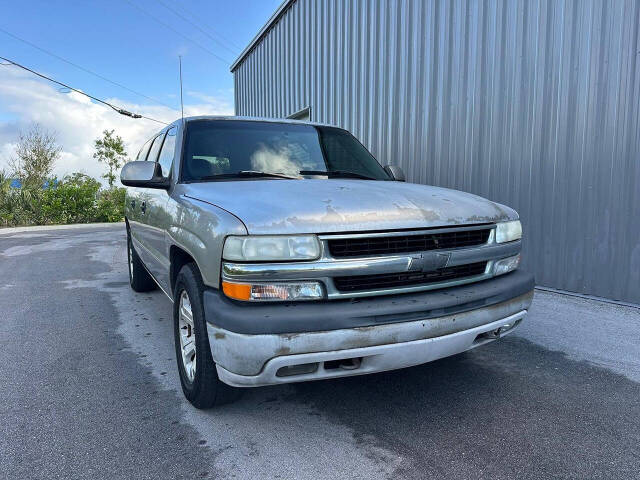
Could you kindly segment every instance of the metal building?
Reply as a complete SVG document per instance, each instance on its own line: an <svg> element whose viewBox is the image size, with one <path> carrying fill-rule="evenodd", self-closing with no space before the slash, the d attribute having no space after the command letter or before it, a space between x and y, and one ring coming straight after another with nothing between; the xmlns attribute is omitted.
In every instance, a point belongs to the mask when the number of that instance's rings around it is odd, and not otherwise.
<svg viewBox="0 0 640 480"><path fill-rule="evenodd" d="M236 114L272 117L294 116L342 126L353 132L382 162L402 165L409 181L444 186L476 193L519 210L525 229L525 267L535 272L537 284L640 304L640 0L286 0L231 67L234 76Z"/></svg>

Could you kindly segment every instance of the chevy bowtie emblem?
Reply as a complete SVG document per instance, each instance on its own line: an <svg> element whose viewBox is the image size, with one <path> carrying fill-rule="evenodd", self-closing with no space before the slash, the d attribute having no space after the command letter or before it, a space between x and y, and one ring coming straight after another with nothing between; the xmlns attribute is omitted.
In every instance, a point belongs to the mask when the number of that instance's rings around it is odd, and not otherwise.
<svg viewBox="0 0 640 480"><path fill-rule="evenodd" d="M446 267L450 258L450 253L434 252L426 252L424 253L412 255L407 270L410 271L417 271L426 272L438 270Z"/></svg>

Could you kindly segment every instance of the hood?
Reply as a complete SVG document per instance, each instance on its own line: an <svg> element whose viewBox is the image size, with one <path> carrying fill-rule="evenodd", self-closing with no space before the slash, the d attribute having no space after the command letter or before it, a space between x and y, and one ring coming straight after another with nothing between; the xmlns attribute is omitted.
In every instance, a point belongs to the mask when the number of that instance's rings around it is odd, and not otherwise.
<svg viewBox="0 0 640 480"><path fill-rule="evenodd" d="M518 218L515 210L469 193L437 187L399 182L340 179L306 179L302 180L268 180L194 183L184 185L184 195L221 207L241 219L250 234L334 233L339 232L389 230L446 226L503 221Z"/></svg>

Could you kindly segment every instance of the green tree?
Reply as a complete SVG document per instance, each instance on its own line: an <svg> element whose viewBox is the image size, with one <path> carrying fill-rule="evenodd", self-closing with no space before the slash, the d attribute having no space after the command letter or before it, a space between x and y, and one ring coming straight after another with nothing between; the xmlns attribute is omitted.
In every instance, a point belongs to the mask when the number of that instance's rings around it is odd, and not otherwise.
<svg viewBox="0 0 640 480"><path fill-rule="evenodd" d="M108 181L110 188L113 188L116 178L116 174L125 162L127 155L122 138L119 136L114 136L114 130L104 130L102 138L95 140L95 152L92 157L102 163L106 163L109 171L101 176Z"/></svg>
<svg viewBox="0 0 640 480"><path fill-rule="evenodd" d="M53 169L54 165L60 154L61 148L57 143L56 133L45 130L39 124L35 123L30 126L28 130L19 134L19 138L14 157L9 162L9 166L11 175L18 178L24 187L30 187L41 188L43 183L50 175Z"/></svg>

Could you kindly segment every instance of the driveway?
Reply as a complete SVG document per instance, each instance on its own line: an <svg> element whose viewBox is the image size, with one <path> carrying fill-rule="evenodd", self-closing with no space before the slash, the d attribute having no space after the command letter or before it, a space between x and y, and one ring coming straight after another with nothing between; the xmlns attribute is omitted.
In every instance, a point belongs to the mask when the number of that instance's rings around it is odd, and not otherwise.
<svg viewBox="0 0 640 480"><path fill-rule="evenodd" d="M175 365L170 301L161 293L136 294L128 287L124 225L85 226L68 229L29 229L0 232L0 479L61 478L157 479L164 478L312 479L431 478L463 479L484 478L639 478L640 472L640 309L538 291L530 315L518 332L491 344L445 360L399 371L345 379L246 390L239 402L210 411L195 411L182 397Z"/></svg>

